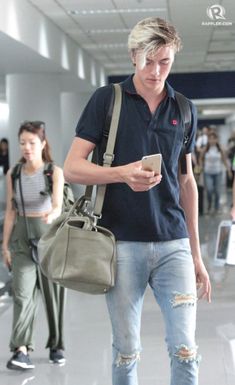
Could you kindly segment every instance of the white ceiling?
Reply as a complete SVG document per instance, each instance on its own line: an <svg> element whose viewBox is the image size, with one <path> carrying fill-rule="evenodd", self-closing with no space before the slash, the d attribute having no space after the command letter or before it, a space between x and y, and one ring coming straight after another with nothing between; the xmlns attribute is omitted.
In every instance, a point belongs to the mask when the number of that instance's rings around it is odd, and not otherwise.
<svg viewBox="0 0 235 385"><path fill-rule="evenodd" d="M176 57L173 72L202 72L235 70L235 0L28 0L68 35L87 51L93 57L103 64L110 75L129 73L132 69L127 51L127 39L129 31L140 19L151 16L157 16L171 21L177 27L183 42L183 50ZM232 24L224 26L210 26L201 24L211 21L207 15L207 8L214 4L221 4L226 10L224 22Z"/></svg>
<svg viewBox="0 0 235 385"><path fill-rule="evenodd" d="M130 74L133 70L127 50L127 40L129 32L138 21L148 16L157 16L171 21L177 27L183 42L183 50L177 55L172 72L177 73L223 71L235 71L235 0L230 0L25 0L40 11L79 45L91 56L104 66L108 75ZM15 42L4 33L0 33L0 99L5 99L4 82L4 76L8 73L49 72L66 72L53 62L41 57L19 42ZM216 106L214 100L204 101L206 100L197 101L199 116L203 117L204 109L215 110L209 115L215 117L227 117L235 112L235 98L225 101L217 99ZM211 21L207 15L207 8L214 4L219 4L223 6L226 12L224 22L232 24L227 26L202 25ZM230 87L235 87L231 83Z"/></svg>

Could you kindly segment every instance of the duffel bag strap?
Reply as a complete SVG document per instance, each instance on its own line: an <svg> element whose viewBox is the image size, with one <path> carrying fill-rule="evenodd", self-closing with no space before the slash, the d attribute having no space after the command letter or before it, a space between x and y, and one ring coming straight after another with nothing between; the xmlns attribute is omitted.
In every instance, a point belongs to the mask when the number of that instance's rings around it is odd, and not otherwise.
<svg viewBox="0 0 235 385"><path fill-rule="evenodd" d="M108 130L109 133L105 152L103 156L103 167L110 167L114 158L114 154L113 154L116 138L121 107L122 97L122 90L120 84L113 84L114 90L114 104L112 98L108 114L111 118L110 128ZM102 210L105 193L106 189L106 185L98 185L95 199L94 208L92 216L97 219L101 218L101 214ZM85 191L84 195L82 198L85 204L84 206L88 207L92 200L93 185L87 185ZM68 216L72 214L77 208L79 212L79 206L81 201L79 197L75 202L70 211ZM96 154L97 153L93 152L92 161L94 163L96 163ZM110 115L112 110L112 116Z"/></svg>
<svg viewBox="0 0 235 385"><path fill-rule="evenodd" d="M81 198L77 198L73 205L65 217L67 218L79 212L87 215L93 217L95 225L97 221L101 216L104 199L106 188L106 184L103 185L98 185L97 188L94 206L94 208L91 214L89 214L89 206L92 200L93 185L86 186L85 193ZM122 90L120 84L113 84L114 88L114 102L112 115L109 132L106 148L106 150L103 156L103 167L110 167L114 158L114 149L116 138L120 113L121 109L122 95ZM96 163L96 155L97 154L93 153L92 162Z"/></svg>
<svg viewBox="0 0 235 385"><path fill-rule="evenodd" d="M113 161L114 157L114 149L116 138L120 113L121 109L122 95L122 90L120 84L114 84L115 96L113 111L110 128L106 149L103 158L103 167L110 167ZM106 188L106 184L102 185L97 185L97 192L95 200L94 209L92 215L97 219L101 218L102 209L103 205Z"/></svg>

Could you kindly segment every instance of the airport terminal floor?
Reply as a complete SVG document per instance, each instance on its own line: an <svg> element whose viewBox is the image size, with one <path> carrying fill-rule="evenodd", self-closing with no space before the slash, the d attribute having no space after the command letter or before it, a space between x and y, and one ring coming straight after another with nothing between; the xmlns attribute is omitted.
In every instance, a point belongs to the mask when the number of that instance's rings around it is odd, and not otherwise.
<svg viewBox="0 0 235 385"><path fill-rule="evenodd" d="M94 296L68 291L65 325L66 347L65 355L67 360L64 366L49 364L48 351L44 348L47 337L47 326L42 301L40 302L36 330L36 349L31 355L32 360L35 365L35 369L21 372L6 369L6 363L10 356L8 345L11 328L12 312L12 300L9 294L11 285L7 284L5 294L1 288L0 307L0 385L23 385L27 384L40 385L111 385L111 330L106 309L104 296ZM222 266L214 263L214 254L218 224L224 219L229 219L229 206L231 202L231 192L227 192L223 195L222 212L218 215L200 215L200 226L201 246L203 257L210 274L213 288L211 305L204 301L198 301L197 336L197 341L202 359L200 366L200 374L199 385L235 385L235 266ZM155 302L152 294L149 289L146 294L142 319L142 345L143 349L139 366L139 385L169 385L169 362L165 344L163 324L160 311ZM10 278L1 261L0 277L1 285L9 282Z"/></svg>

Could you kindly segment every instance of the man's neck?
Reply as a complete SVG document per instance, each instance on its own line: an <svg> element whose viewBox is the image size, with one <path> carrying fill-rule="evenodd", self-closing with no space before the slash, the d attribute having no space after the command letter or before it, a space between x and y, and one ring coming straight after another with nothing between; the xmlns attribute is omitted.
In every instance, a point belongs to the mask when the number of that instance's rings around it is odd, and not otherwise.
<svg viewBox="0 0 235 385"><path fill-rule="evenodd" d="M145 89L136 77L134 75L133 80L134 84L137 92L147 103L151 112L153 113L164 98L165 98L166 94L165 84L159 85L159 88L153 89L154 90Z"/></svg>

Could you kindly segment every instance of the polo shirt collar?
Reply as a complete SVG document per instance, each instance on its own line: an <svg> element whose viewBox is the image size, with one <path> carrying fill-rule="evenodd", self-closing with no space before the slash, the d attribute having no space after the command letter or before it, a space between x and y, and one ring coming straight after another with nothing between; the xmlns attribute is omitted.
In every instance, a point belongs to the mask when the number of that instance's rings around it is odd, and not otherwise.
<svg viewBox="0 0 235 385"><path fill-rule="evenodd" d="M137 94L133 81L133 78L134 74L132 74L126 79L122 82L122 87L124 91L130 94L135 95ZM174 90L166 80L165 84L168 98L169 97L175 99L175 92Z"/></svg>

